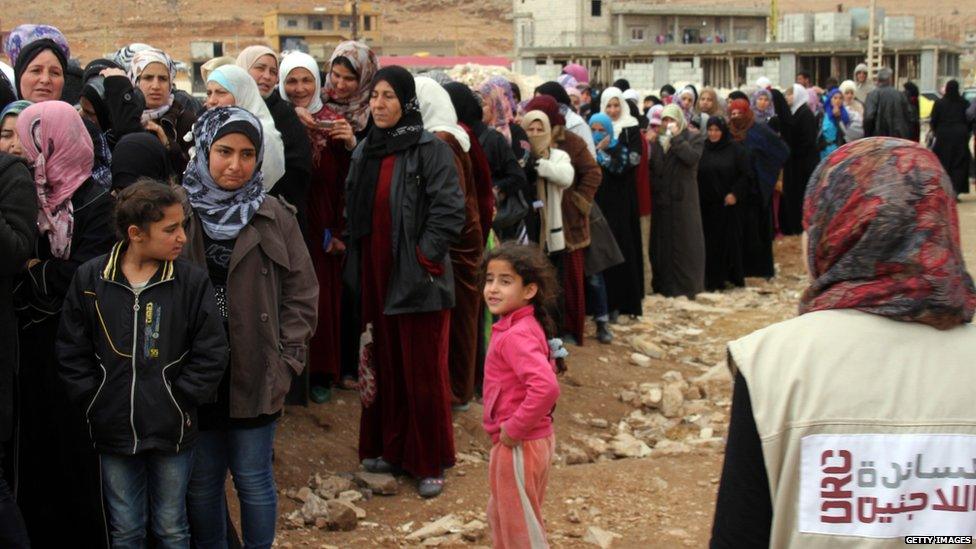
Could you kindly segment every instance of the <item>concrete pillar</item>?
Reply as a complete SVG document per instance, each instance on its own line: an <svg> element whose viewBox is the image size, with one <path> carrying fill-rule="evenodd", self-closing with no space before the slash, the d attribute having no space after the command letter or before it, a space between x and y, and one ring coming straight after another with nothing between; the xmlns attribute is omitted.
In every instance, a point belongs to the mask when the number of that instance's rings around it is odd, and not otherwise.
<svg viewBox="0 0 976 549"><path fill-rule="evenodd" d="M936 90L938 73L938 54L937 50L926 49L921 51L920 59L919 86L922 91L931 91Z"/></svg>
<svg viewBox="0 0 976 549"><path fill-rule="evenodd" d="M653 75L654 87L658 89L669 83L669 56L665 54L666 55L655 55L653 59Z"/></svg>
<svg viewBox="0 0 976 549"><path fill-rule="evenodd" d="M532 57L519 57L513 63L513 72L519 74L528 76L536 74L536 60Z"/></svg>
<svg viewBox="0 0 976 549"><path fill-rule="evenodd" d="M780 54L779 73L779 82L781 87L785 87L791 85L795 80L797 69L797 57L795 53L789 52L784 52Z"/></svg>

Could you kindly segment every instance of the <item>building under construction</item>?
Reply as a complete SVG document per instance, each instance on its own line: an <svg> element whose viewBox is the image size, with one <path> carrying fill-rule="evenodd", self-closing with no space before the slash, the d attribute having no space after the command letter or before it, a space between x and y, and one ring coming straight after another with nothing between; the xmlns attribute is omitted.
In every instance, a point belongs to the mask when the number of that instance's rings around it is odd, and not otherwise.
<svg viewBox="0 0 976 549"><path fill-rule="evenodd" d="M515 36L515 71L524 74L537 74L545 78L554 78L566 62L577 62L589 67L593 79L607 84L617 78L627 78L635 89L653 90L667 83L695 83L722 88L735 88L764 75L777 85L792 83L797 72L804 69L820 84L832 76L842 79L850 78L856 65L866 61L869 43L868 9L818 14L788 14L780 17L773 11L757 8L720 8L713 6L679 6L631 0L513 0L513 21ZM893 68L898 81L913 80L923 90L934 90L946 80L958 76L961 46L944 41L916 39L913 17L887 17L877 16L874 39L875 65Z"/></svg>

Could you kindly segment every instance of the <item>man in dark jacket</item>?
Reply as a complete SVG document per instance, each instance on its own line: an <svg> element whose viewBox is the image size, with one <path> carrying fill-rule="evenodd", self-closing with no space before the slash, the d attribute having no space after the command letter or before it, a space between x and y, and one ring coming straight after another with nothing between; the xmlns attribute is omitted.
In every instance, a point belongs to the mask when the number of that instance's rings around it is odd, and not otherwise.
<svg viewBox="0 0 976 549"><path fill-rule="evenodd" d="M6 442L12 435L13 396L14 378L19 358L18 351L17 321L12 301L13 276L22 270L30 256L36 236L37 200L32 177L23 159L0 152L0 335L0 424L0 442ZM3 474L0 470L0 547L29 547L29 542L23 520Z"/></svg>
<svg viewBox="0 0 976 549"><path fill-rule="evenodd" d="M878 136L885 136L910 139L910 106L905 95L892 86L893 73L891 69L881 68L877 76L877 87L868 94L865 107L864 124L865 137Z"/></svg>

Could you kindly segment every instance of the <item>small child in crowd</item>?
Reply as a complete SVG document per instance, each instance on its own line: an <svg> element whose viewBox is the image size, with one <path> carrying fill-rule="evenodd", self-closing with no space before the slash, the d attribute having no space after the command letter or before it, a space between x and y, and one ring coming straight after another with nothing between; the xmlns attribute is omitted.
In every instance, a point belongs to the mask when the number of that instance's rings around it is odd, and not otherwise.
<svg viewBox="0 0 976 549"><path fill-rule="evenodd" d="M144 547L150 515L152 532L162 547L190 547L186 500L197 428L197 407L212 396L225 370L228 346L207 273L179 257L186 239L183 227L185 216L180 196L166 184L144 179L120 192L115 210L116 228L122 240L108 253L79 266L65 299L56 349L63 381L70 397L85 413L93 443L100 456L103 492L108 509L112 547Z"/></svg>
<svg viewBox="0 0 976 549"><path fill-rule="evenodd" d="M489 252L484 262L484 295L489 311L500 320L493 326L484 369L484 428L493 440L489 466L490 495L487 512L495 548L524 547L548 547L542 516L542 507L555 446L552 413L560 392L547 335L552 335L554 324L547 311L554 301L557 286L554 269L538 247L505 243Z"/></svg>

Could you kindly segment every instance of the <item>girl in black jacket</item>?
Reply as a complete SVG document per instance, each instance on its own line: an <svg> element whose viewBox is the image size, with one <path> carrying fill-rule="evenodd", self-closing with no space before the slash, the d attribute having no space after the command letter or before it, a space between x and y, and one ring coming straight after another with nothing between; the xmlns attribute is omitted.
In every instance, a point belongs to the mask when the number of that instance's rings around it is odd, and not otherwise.
<svg viewBox="0 0 976 549"><path fill-rule="evenodd" d="M112 546L144 545L147 529L147 510L151 513L153 534L162 545L177 546L190 540L185 501L193 458L191 447L197 435L196 408L211 396L222 376L227 358L227 344L207 273L178 258L186 240L183 225L185 215L180 197L170 186L146 179L122 191L115 213L116 229L123 240L109 253L81 265L65 298L57 345L60 374L70 399L84 411L93 445L98 450L105 499L108 505Z"/></svg>

